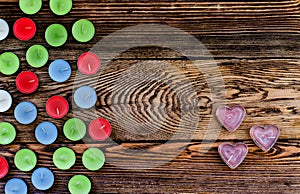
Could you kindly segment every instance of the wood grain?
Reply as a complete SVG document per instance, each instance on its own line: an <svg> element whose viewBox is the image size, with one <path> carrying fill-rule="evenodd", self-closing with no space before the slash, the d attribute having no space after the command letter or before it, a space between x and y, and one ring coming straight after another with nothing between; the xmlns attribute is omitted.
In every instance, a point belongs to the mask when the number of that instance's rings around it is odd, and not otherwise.
<svg viewBox="0 0 300 194"><path fill-rule="evenodd" d="M35 39L25 42L18 41L11 32L7 39L0 42L0 53L13 50L21 60L21 70L30 70L36 72L40 79L40 88L32 95L23 95L16 90L14 81L17 74L12 76L0 75L0 87L12 93L14 100L12 108L8 112L0 114L0 121L7 121L13 123L18 133L16 140L10 146L0 146L0 154L8 158L11 169L8 176L0 180L0 192L3 192L5 183L14 176L25 179L31 193L68 193L66 185L69 179L76 174L85 174L92 180L93 188L92 193L299 193L300 187L299 143L300 135L299 111L300 113L299 23L300 1L253 1L249 2L227 1L203 1L161 0L153 2L135 0L73 1L73 9L68 15L61 17L54 16L49 9L48 2L44 0L42 10L37 14L30 17L39 25ZM107 65L101 69L100 76L88 78L77 73L76 60L84 52L89 50L98 42L115 31L139 24L165 24L188 32L204 44L216 61L201 57L194 59L203 64L217 63L220 70L211 72L210 77L214 84L219 76L224 81L224 91L220 85L214 89L227 98L223 102L229 105L240 104L246 108L247 116L239 129L234 133L227 133L217 122L213 113L219 102L212 99L212 91L203 72L184 55L168 48L143 46L132 48L122 53L114 53L116 49L126 47L126 42L112 42L113 48L106 48L117 56ZM100 143L93 142L87 135L83 141L73 142L67 141L62 132L64 122L71 117L80 117L88 124L94 117L104 117L111 121L113 127L112 140ZM48 167L54 172L56 180L55 186L47 192L41 192L34 189L30 180L31 172L25 173L18 171L13 163L13 157L16 151L26 147L32 149L38 154L38 166ZM26 63L25 56L26 50L33 44L41 44L49 48L50 58L48 64L55 59L61 58L69 61L73 70L70 80L62 84L53 83L47 74L48 66L38 69L33 69ZM249 128L255 124L277 124L281 130L281 135L275 146L265 154L255 146L249 135ZM249 146L249 153L242 165L235 170L230 170L221 160L217 152L217 146L224 141L236 142L243 141ZM76 88L87 83L97 90L98 100L95 109L84 111L73 105L72 94ZM108 161L100 171L94 172L87 171L81 164L81 156L84 150L91 146L100 148L105 152ZM73 22L82 18L90 19L95 25L97 32L93 40L86 44L77 43L70 34ZM51 121L57 125L60 133L56 143L48 147L38 144L34 137L34 129L41 121ZM72 104L69 114L61 120L51 119L45 112L45 104L48 98L54 95L62 95ZM39 112L37 120L31 125L20 125L14 120L13 111L17 103L28 100L36 104ZM63 23L69 32L69 39L63 47L53 48L46 44L44 38L45 28L53 23ZM77 158L75 166L68 171L59 171L52 163L52 154L59 146L69 146L76 152ZM11 27L16 19L26 16L18 9L18 0L0 0L0 17L7 20ZM159 162L163 164L149 170L131 169L133 164L143 164ZM123 149L140 150L139 158ZM130 35L137 33L128 31ZM178 45L185 44L181 40ZM153 35L152 31L146 32ZM153 36L159 37L160 33Z"/></svg>

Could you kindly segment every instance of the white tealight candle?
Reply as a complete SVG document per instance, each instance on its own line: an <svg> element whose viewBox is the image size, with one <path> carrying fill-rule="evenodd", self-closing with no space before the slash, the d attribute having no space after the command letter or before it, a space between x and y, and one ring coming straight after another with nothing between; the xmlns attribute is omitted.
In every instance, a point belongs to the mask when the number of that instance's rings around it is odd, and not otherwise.
<svg viewBox="0 0 300 194"><path fill-rule="evenodd" d="M10 94L9 92L8 94L8 92L4 90L0 90L0 112L5 112L10 109L10 108L12 104L12 98Z"/></svg>
<svg viewBox="0 0 300 194"><path fill-rule="evenodd" d="M0 20L0 41L3 40L8 36L9 32L9 26L7 22L5 20L1 19Z"/></svg>

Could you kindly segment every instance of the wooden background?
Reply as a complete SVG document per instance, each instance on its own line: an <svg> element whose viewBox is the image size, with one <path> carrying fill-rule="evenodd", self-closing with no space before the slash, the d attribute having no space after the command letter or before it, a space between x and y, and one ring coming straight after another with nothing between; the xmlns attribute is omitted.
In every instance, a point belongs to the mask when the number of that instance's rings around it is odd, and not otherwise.
<svg viewBox="0 0 300 194"><path fill-rule="evenodd" d="M78 0L73 1L73 9L69 14L63 17L54 16L49 9L48 2L44 0L42 10L37 14L30 17L37 23L38 29L35 39L25 42L18 41L11 32L6 40L0 42L0 52L13 51L21 58L21 70L31 70L36 72L40 79L40 86L37 92L31 95L23 95L16 90L14 81L17 75L0 77L0 87L12 93L14 99L13 106L7 113L1 113L0 121L12 122L17 127L17 139L10 145L0 147L0 153L8 158L11 172L5 178L0 180L0 193L3 193L5 183L12 177L23 178L29 187L30 193L68 193L67 182L74 174L86 174L92 181L92 193L228 193L296 193L300 192L300 122L299 118L300 104L300 80L299 55L300 37L299 33L300 9L299 0L245 2L231 1L222 2L216 1L205 1L161 0L153 1L119 0L88 1ZM213 107L217 103L212 100L210 91L202 73L194 67L186 57L167 48L151 47L133 48L119 55L104 68L99 79L76 77L76 61L78 57L107 35L128 26L154 24L164 24L181 29L193 35L206 46L216 61L225 84L226 104L242 104L247 109L247 116L239 129L234 133L229 133L222 129L206 129L210 120L215 122ZM112 139L120 145L114 145L108 142L101 142L97 144L67 141L62 132L62 127L65 121L73 116L77 116L88 122L96 116L104 117L111 121L113 126ZM45 103L49 97L58 94L66 97L71 104L74 86L88 84L96 88L98 96L96 110L88 111L77 110L74 106L65 118L60 120L51 119L45 112ZM184 112L191 113L191 118L199 117L196 132L186 128L178 128L185 134L193 135L192 141L185 147L185 139L179 138L168 144L166 154L158 154L161 161L167 162L153 169L130 170L132 162L139 162L147 166L148 156L142 155L138 158L126 154L121 147L143 150L154 150L172 137ZM59 48L52 48L44 42L44 34L46 27L53 23L60 23L66 26L69 33L74 22L83 18L90 19L96 26L96 36L87 44L79 44L70 35L67 43ZM40 69L33 69L26 63L25 56L26 50L35 43L44 45L49 49L50 59L48 63L59 58L68 60L74 70L71 79L61 85L50 80L47 71L47 65ZM38 166L49 167L55 174L56 182L52 189L46 192L41 192L34 189L30 180L31 172L26 173L18 171L13 163L14 154L21 148L31 148L38 154ZM139 63L148 64L141 67L152 72L151 64L167 63L165 71L156 76L162 79L155 82L146 79L132 91L126 87L131 81L118 82L118 75ZM281 135L276 145L269 152L264 153L254 144L249 135L249 128L255 124L277 124L281 129ZM224 141L236 142L243 141L249 146L249 152L244 162L235 170L230 170L221 160L217 151L217 146ZM108 162L99 172L89 172L82 166L81 155L88 146L100 147L106 154L107 159L121 160L118 166ZM55 123L60 131L59 137L53 146L44 146L38 144L34 137L34 129L41 121L50 121ZM13 111L18 102L29 100L37 105L39 114L38 118L33 124L26 126L18 124L14 119ZM77 157L76 165L66 172L53 167L52 154L60 146L68 146L75 150ZM193 98L199 99L198 107L181 105L181 97L171 88L177 85L181 74L194 86L197 96L189 96L189 100ZM0 17L7 20L11 27L15 20L25 16L19 9L17 0L0 0ZM180 154L169 161L168 155L175 150ZM212 135L207 139L203 139L207 131ZM122 43L113 43L117 47L123 47ZM173 72L173 67L180 68L179 72ZM121 85L112 87L116 82ZM141 123L147 123L139 129Z"/></svg>

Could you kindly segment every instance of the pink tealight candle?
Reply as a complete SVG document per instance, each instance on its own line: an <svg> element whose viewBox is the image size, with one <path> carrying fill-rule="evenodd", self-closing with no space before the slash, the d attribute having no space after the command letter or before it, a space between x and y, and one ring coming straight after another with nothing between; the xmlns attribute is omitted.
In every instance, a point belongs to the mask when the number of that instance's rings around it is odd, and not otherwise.
<svg viewBox="0 0 300 194"><path fill-rule="evenodd" d="M47 101L46 106L46 111L50 117L57 119L63 118L68 112L69 110L69 105L67 100L61 96L53 96Z"/></svg>

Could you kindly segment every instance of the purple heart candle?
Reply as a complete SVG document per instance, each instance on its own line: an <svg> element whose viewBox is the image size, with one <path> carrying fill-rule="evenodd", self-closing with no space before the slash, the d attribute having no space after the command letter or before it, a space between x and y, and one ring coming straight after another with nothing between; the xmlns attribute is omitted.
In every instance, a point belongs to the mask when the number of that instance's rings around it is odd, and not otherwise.
<svg viewBox="0 0 300 194"><path fill-rule="evenodd" d="M277 140L280 134L280 130L277 126L273 125L269 125L263 126L256 125L250 128L250 135L256 145L264 151L268 151L273 147Z"/></svg>
<svg viewBox="0 0 300 194"><path fill-rule="evenodd" d="M216 112L216 116L220 123L230 132L232 132L236 130L241 124L246 114L246 112L245 108L239 105L236 105L230 108L226 106L222 106L218 108Z"/></svg>
<svg viewBox="0 0 300 194"><path fill-rule="evenodd" d="M247 145L241 142L235 144L231 144L227 142L223 142L225 143L220 144L218 148L218 150L219 154L222 159L231 169L235 169L237 167L242 163L246 156L248 152L248 148Z"/></svg>

